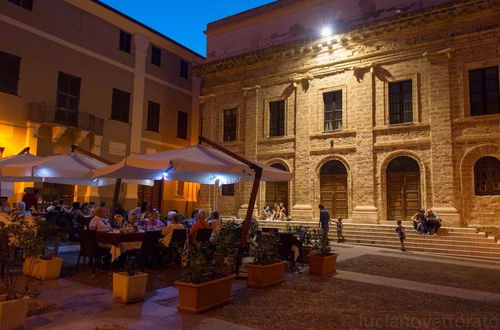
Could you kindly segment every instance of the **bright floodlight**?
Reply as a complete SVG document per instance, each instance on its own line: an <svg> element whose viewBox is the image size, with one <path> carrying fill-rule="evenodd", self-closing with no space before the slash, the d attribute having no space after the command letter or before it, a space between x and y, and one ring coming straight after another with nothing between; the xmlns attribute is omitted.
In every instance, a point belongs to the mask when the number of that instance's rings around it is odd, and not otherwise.
<svg viewBox="0 0 500 330"><path fill-rule="evenodd" d="M333 32L331 28L327 26L325 27L323 27L321 31L321 35L324 37L327 37L333 34Z"/></svg>
<svg viewBox="0 0 500 330"><path fill-rule="evenodd" d="M168 174L167 170L166 172L165 170L162 174L163 179L166 180L167 180Z"/></svg>

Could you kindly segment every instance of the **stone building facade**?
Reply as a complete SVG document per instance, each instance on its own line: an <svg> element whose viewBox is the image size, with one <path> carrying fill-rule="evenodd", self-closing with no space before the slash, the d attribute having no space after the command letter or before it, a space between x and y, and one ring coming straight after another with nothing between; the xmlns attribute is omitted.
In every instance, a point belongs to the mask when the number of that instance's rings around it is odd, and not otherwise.
<svg viewBox="0 0 500 330"><path fill-rule="evenodd" d="M431 6L379 19L368 20L345 28L327 37L308 37L223 56L212 47L213 59L194 69L203 80L200 102L203 135L248 158L293 172L295 178L289 183L262 183L256 208L279 201L284 202L291 218L313 221L319 217L318 204L323 203L333 216L346 218L355 222L379 223L386 220L409 219L417 208L431 209L439 213L445 224L453 226L482 225L500 225L500 106L498 93L500 58L500 8L495 0L442 1ZM201 207L216 208L224 215L245 214L251 187L247 182L230 187L201 187ZM225 33L239 34L246 39L245 21L266 22L274 17L286 21L286 9L281 8L258 8L253 16L248 12L208 28L208 41ZM301 1L288 1L292 7L300 5Z"/></svg>
<svg viewBox="0 0 500 330"><path fill-rule="evenodd" d="M0 157L15 155L27 146L31 153L43 156L71 152L71 145L75 144L112 162L120 161L126 155L161 151L195 144L198 136L198 102L192 100L198 98L200 81L191 74L191 66L203 62L204 58L169 38L98 1L61 0L7 1L1 0L0 5ZM159 183L153 188L128 184L123 185L120 201L126 208L135 207L138 200L149 200L154 207L161 207L165 210L175 208L183 211L192 208L197 201L198 184L169 182ZM78 187L38 183L43 198L49 200L65 197L67 201L111 201L114 186L96 187ZM13 194L0 193L0 197L9 197L9 201L20 200L24 187L31 187L33 183L16 183Z"/></svg>

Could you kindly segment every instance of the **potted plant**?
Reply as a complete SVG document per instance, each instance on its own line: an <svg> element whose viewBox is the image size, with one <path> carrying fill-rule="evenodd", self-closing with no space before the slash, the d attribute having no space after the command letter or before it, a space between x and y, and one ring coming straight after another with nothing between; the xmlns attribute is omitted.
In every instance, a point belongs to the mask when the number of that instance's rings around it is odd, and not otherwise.
<svg viewBox="0 0 500 330"><path fill-rule="evenodd" d="M17 221L6 224L0 221L0 329L12 329L23 328L29 305L30 295L34 286L40 282L31 277L22 278L14 269L16 262L24 256L26 258L34 258L40 256L45 249L44 241L37 233L36 226L23 221ZM22 250L22 254L18 253Z"/></svg>
<svg viewBox="0 0 500 330"><path fill-rule="evenodd" d="M38 240L40 244L44 246L42 253L38 256L26 257L23 263L22 271L24 275L36 278L42 280L49 280L56 279L59 277L62 265L62 258L57 257L59 239L55 237L58 235L53 226L45 221L35 219L34 224L36 235L30 239ZM44 242L48 240L54 240L55 238L56 244L54 250L55 256L52 256L48 249L45 246Z"/></svg>
<svg viewBox="0 0 500 330"><path fill-rule="evenodd" d="M196 243L186 248L183 252L187 266L183 270L183 279L174 283L177 287L179 291L179 310L192 313L200 313L230 301L231 295L232 281L235 275L227 275L218 269L210 256L210 252L200 243Z"/></svg>
<svg viewBox="0 0 500 330"><path fill-rule="evenodd" d="M255 247L255 261L247 265L247 270L248 274L247 281L247 286L259 288L271 286L282 282L285 268L286 262L279 259L279 249L280 243L278 235L268 234L263 234Z"/></svg>
<svg viewBox="0 0 500 330"><path fill-rule="evenodd" d="M235 273L235 268L237 251L238 247L239 239L236 234L237 230L242 226L234 221L227 221L222 223L222 227L217 239L217 248L214 257L216 263L219 270L227 274Z"/></svg>
<svg viewBox="0 0 500 330"><path fill-rule="evenodd" d="M336 261L338 254L331 253L330 249L328 233L321 230L314 230L313 235L313 244L312 248L313 252L308 258L309 262L309 270L310 274L316 274L320 275L327 274L336 273Z"/></svg>
<svg viewBox="0 0 500 330"><path fill-rule="evenodd" d="M113 273L113 298L114 300L125 304L143 301L145 295L148 277L148 274L136 271L136 262L135 258L133 258L125 264L125 272L117 272Z"/></svg>

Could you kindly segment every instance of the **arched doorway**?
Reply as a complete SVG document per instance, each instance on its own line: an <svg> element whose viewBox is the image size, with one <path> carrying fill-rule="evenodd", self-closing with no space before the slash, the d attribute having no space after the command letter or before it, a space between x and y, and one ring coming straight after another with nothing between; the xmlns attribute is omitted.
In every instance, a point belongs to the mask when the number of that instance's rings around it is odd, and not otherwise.
<svg viewBox="0 0 500 330"><path fill-rule="evenodd" d="M266 182L266 204L272 207L274 203L278 203L283 202L286 209L288 215L289 214L288 203L288 182ZM281 170L288 171L288 170L283 164L279 163L275 163L270 166Z"/></svg>
<svg viewBox="0 0 500 330"><path fill-rule="evenodd" d="M420 169L419 165L413 158L406 156L402 156L394 159L390 162L386 170L387 184L387 216L388 220L410 220L420 207L421 194L420 189Z"/></svg>
<svg viewBox="0 0 500 330"><path fill-rule="evenodd" d="M347 182L347 176L348 178L347 170L344 164L337 160L331 160L322 165L320 172L320 203L329 211L331 216L337 218L348 218L348 205Z"/></svg>

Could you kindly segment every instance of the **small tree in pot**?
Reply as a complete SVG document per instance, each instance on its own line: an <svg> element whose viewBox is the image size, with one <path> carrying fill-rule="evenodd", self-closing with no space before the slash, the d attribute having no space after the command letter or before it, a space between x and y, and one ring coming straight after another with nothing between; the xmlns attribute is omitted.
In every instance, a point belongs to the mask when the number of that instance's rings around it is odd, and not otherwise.
<svg viewBox="0 0 500 330"><path fill-rule="evenodd" d="M187 263L183 271L183 279L175 282L179 292L179 310L194 313L199 313L226 303L230 301L233 275L227 275L217 267L215 262L212 258L209 250L200 243L196 243L185 248L183 252L183 262Z"/></svg>
<svg viewBox="0 0 500 330"><path fill-rule="evenodd" d="M254 245L254 251L255 261L252 263L247 265L248 276L247 281L247 286L260 288L274 285L283 281L283 276L286 264L286 261L279 260L279 250L280 244L279 235L267 234L263 234L258 242Z"/></svg>
<svg viewBox="0 0 500 330"><path fill-rule="evenodd" d="M223 222L221 230L218 236L217 243L217 248L216 252L214 256L215 261L219 270L227 274L235 273L236 256L239 242L239 238L237 234L236 234L241 225L233 221L227 221Z"/></svg>
<svg viewBox="0 0 500 330"><path fill-rule="evenodd" d="M338 254L331 253L330 242L327 232L320 230L314 230L312 235L313 239L312 240L313 244L312 248L313 254L308 256L310 269L309 272L312 274L317 274L321 275L326 274L336 273L336 261Z"/></svg>

